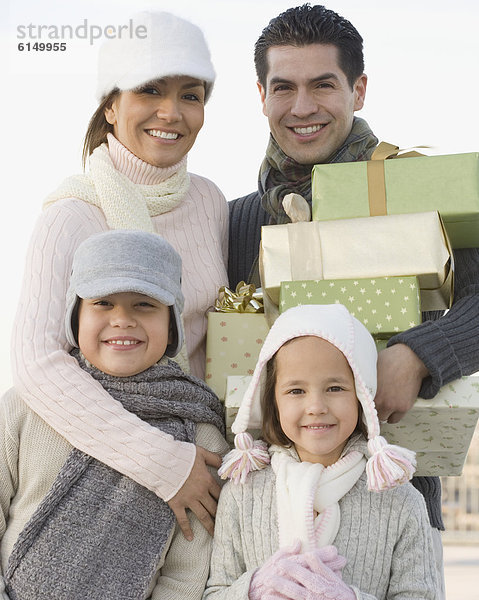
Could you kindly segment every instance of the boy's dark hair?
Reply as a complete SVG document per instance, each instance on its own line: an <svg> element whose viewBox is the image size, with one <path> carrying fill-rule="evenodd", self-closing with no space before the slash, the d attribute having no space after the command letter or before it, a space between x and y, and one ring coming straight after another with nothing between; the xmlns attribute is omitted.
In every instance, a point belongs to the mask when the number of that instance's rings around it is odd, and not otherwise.
<svg viewBox="0 0 479 600"><path fill-rule="evenodd" d="M275 397L276 373L276 354L266 363L266 380L264 392L261 396L262 426L262 438L270 445L275 444L286 447L290 447L293 443L286 435L282 429L280 422L279 414ZM366 439L368 438L367 429L363 419L363 412L361 404L358 399L358 421L355 432L363 434ZM283 346L289 343L287 341Z"/></svg>
<svg viewBox="0 0 479 600"><path fill-rule="evenodd" d="M331 44L338 48L339 65L346 76L351 89L357 79L364 72L363 39L351 23L333 11L328 9L321 5L312 6L308 3L298 7L291 8L272 19L262 32L255 45L254 57L257 79L266 90L268 68L267 51L270 47L290 45L300 47L312 44Z"/></svg>

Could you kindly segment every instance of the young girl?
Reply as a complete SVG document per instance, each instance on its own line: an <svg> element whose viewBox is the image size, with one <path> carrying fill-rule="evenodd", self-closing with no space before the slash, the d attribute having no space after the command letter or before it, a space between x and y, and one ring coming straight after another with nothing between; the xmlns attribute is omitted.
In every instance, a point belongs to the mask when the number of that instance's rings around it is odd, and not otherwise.
<svg viewBox="0 0 479 600"><path fill-rule="evenodd" d="M264 600L268 598L330 600L435 599L437 586L429 526L423 497L408 482L414 470L414 453L388 444L379 434L379 424L374 404L377 354L373 339L364 327L341 305L312 305L289 309L276 320L262 348L255 371L233 426L236 448L225 459L220 473L233 479L222 491L218 508L210 575L204 598ZM253 442L246 430L260 427L269 446L269 454L262 442Z"/></svg>
<svg viewBox="0 0 479 600"><path fill-rule="evenodd" d="M190 516L195 539L189 542L182 536L170 507L153 492L73 446L32 411L14 389L0 401L0 554L1 558L0 597L4 600L112 600L201 599L207 579L212 538L194 516ZM183 343L182 319L181 258L169 243L157 234L140 231L115 230L88 237L75 252L69 290L66 297L65 326L67 339L73 347L71 358L127 411L180 444L196 443L212 452L226 453L228 446L220 432L224 429L222 405L210 389L200 380L183 372L169 357L176 357ZM106 429L100 413L83 417ZM105 432L102 442L104 452L112 452L110 439ZM176 456L163 457L173 470ZM118 422L118 427L128 431L128 422ZM149 452L147 439L142 450Z"/></svg>

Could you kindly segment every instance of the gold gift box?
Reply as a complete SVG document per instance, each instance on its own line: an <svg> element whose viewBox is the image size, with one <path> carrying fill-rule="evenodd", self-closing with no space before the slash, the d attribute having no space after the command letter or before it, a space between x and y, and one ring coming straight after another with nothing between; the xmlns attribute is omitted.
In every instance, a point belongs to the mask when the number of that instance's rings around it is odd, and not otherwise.
<svg viewBox="0 0 479 600"><path fill-rule="evenodd" d="M316 222L305 222L280 225L263 226L260 256L260 268L263 289L273 303L278 305L280 285L283 281L369 278L391 276L418 276L422 310L442 310L450 307L452 299L453 271L452 251L438 212L428 212Z"/></svg>

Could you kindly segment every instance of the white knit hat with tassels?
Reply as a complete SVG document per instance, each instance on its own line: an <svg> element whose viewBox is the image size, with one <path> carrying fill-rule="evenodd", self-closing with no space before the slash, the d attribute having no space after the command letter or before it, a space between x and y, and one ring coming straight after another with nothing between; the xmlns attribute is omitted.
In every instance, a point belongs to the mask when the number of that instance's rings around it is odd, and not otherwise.
<svg viewBox="0 0 479 600"><path fill-rule="evenodd" d="M347 360L353 373L357 398L363 408L363 419L367 428L369 457L366 467L369 490L376 491L388 489L411 480L416 464L414 452L388 443L380 434L380 426L374 402L377 384L377 351L373 338L361 322L354 318L342 304L327 305L308 305L291 308L279 316L271 328L262 347L255 370L231 429L235 435L235 449L225 456L219 472L222 478L230 478L237 483L244 482L249 471L264 468L269 462L269 455L264 442L260 440L254 442L247 429L261 429L262 423L260 396L264 388L266 376L266 364L287 341L301 336L317 336L331 343L341 351Z"/></svg>

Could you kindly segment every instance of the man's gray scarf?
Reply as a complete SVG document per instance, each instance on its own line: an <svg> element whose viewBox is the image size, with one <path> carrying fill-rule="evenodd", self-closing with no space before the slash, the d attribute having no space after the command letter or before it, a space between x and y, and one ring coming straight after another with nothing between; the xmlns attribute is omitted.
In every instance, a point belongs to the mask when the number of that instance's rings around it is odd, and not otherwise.
<svg viewBox="0 0 479 600"><path fill-rule="evenodd" d="M274 138L270 135L270 141L266 151L266 155L260 169L258 184L259 193L262 199L262 206L270 216L269 224L278 224L291 222L282 206L283 197L291 192L300 193L311 205L311 175L314 164L304 165L298 163L284 153ZM368 160L378 143L378 139L374 135L365 120L354 117L351 131L342 146L333 153L325 163L341 163Z"/></svg>
<svg viewBox="0 0 479 600"><path fill-rule="evenodd" d="M165 546L175 525L175 517L168 505L151 491L77 449L73 449L51 488L21 533L10 556L6 575L7 591L11 600L97 600L144 599L149 585L156 571ZM185 374L176 363L158 364L135 376L123 378L111 377L88 364L76 350L73 354L83 368L129 411L178 440L195 443L196 423L212 423L224 434L222 406L211 390L200 380Z"/></svg>

